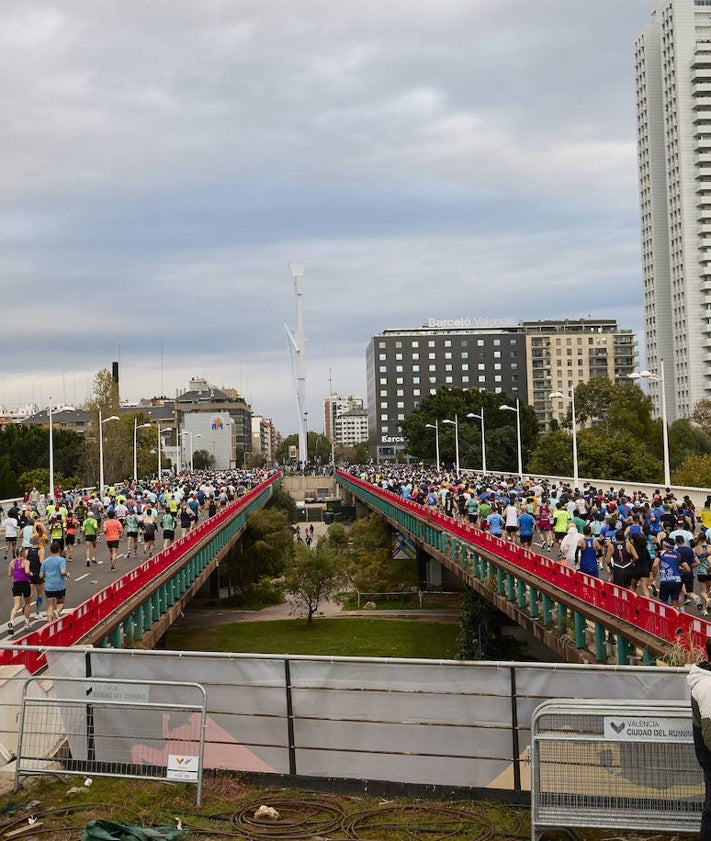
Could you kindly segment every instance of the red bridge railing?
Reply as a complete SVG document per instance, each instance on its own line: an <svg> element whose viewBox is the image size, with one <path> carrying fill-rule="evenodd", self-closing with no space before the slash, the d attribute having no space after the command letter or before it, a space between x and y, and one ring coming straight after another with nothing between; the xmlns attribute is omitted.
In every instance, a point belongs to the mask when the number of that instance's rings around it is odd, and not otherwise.
<svg viewBox="0 0 711 841"><path fill-rule="evenodd" d="M21 650L26 647L68 647L76 644L83 639L101 622L105 620L124 603L142 591L150 594L153 584L163 573L189 553L205 538L216 534L243 509L248 508L252 502L279 478L280 474L275 474L262 483L226 506L209 519L205 520L166 548L123 575L76 607L70 608L55 621L27 634L10 645L0 650L0 665L24 665L32 674L45 663L41 650Z"/></svg>
<svg viewBox="0 0 711 841"><path fill-rule="evenodd" d="M485 532L467 523L460 522L444 514L380 488L351 475L342 473L344 479L378 496L393 506L470 545L487 551L512 564L568 595L585 602L595 608L630 624L668 643L680 643L684 648L697 647L703 649L707 638L711 633L711 623L653 599L642 596L630 590L570 568L563 564Z"/></svg>

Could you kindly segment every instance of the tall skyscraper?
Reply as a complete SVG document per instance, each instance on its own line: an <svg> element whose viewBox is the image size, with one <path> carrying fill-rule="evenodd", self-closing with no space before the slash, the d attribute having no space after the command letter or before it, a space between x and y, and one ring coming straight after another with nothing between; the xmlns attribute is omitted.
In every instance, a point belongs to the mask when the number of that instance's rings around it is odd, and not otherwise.
<svg viewBox="0 0 711 841"><path fill-rule="evenodd" d="M711 0L657 0L651 19L635 41L635 63L638 131L638 156L646 353L648 370L664 377L668 422L688 415L700 399L711 397ZM656 408L660 411L660 382L650 381L650 389Z"/></svg>

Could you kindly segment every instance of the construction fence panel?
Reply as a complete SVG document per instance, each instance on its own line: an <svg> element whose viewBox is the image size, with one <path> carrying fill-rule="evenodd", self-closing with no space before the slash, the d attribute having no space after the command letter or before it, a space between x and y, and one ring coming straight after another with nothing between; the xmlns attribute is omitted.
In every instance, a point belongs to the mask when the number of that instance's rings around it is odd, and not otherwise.
<svg viewBox="0 0 711 841"><path fill-rule="evenodd" d="M23 776L61 773L87 776L120 776L153 780L183 781L197 786L198 805L201 797L206 701L205 689L199 684L154 680L115 679L90 677L53 677L50 683L46 678L32 677L24 681L21 702L15 780L16 790Z"/></svg>
<svg viewBox="0 0 711 841"><path fill-rule="evenodd" d="M676 702L625 700L576 700L551 700L540 705L534 713L531 725L531 824L533 841L537 841L545 830L579 827L669 831L698 833L704 794L703 776L695 757L690 706Z"/></svg>

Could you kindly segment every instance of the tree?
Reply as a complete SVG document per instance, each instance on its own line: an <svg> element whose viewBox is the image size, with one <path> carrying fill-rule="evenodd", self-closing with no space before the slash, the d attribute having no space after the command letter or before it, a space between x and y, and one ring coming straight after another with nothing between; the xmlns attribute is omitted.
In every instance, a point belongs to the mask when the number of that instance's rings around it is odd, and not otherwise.
<svg viewBox="0 0 711 841"><path fill-rule="evenodd" d="M193 452L193 465L196 470L203 470L212 469L215 464L215 457L206 450L204 449L200 449Z"/></svg>
<svg viewBox="0 0 711 841"><path fill-rule="evenodd" d="M556 476L571 476L573 472L572 439L571 435L559 429L548 432L541 436L531 457L530 466L533 473Z"/></svg>
<svg viewBox="0 0 711 841"><path fill-rule="evenodd" d="M311 463L328 464L331 460L331 443L326 437L319 433L308 431L307 438L308 461ZM289 462L289 447L294 445L297 449L297 459L298 461L299 434L292 434L282 440L275 453L275 459L280 464L284 464Z"/></svg>
<svg viewBox="0 0 711 841"><path fill-rule="evenodd" d="M320 541L314 549L308 549L304 543L296 544L293 558L286 569L284 579L284 591L291 595L298 608L304 610L309 624L318 610L319 605L323 600L336 594L346 580L346 569L338 554L324 541Z"/></svg>
<svg viewBox="0 0 711 841"><path fill-rule="evenodd" d="M402 424L409 454L419 459L435 462L436 440L435 430L430 428L437 422L439 427L440 459L443 464L452 465L456 458L455 426L442 424L445 419L458 421L460 459L460 467L478 468L482 463L480 420L467 418L469 414L485 415L487 469L498 471L515 471L517 467L516 413L500 410L503 405L515 406L515 400L503 393L495 394L485 391L460 389L443 386L433 395L427 395ZM521 403L520 416L523 461L525 466L529 454L535 447L538 437L539 424L534 408Z"/></svg>
<svg viewBox="0 0 711 841"><path fill-rule="evenodd" d="M294 550L293 533L284 514L275 508L267 507L248 516L247 524L241 545L231 549L227 556L227 569L231 580L238 589L243 590L249 587L264 577L273 577L281 574L292 556Z"/></svg>
<svg viewBox="0 0 711 841"><path fill-rule="evenodd" d="M699 401L694 408L691 415L691 420L696 424L709 436L711 436L711 399L706 398Z"/></svg>
<svg viewBox="0 0 711 841"><path fill-rule="evenodd" d="M671 478L674 485L678 485L684 487L701 487L706 488L711 487L711 454L704 453L695 455L688 456L672 474Z"/></svg>
<svg viewBox="0 0 711 841"><path fill-rule="evenodd" d="M609 413L614 385L607 377L594 377L583 383L579 383L575 389L575 403L577 420L581 424L601 425L609 432Z"/></svg>
<svg viewBox="0 0 711 841"><path fill-rule="evenodd" d="M20 487L16 475L10 465L10 459L6 454L0 457L0 496L3 498L10 498L17 497L20 493Z"/></svg>
<svg viewBox="0 0 711 841"><path fill-rule="evenodd" d="M356 589L363 592L407 592L417 585L417 568L415 562L392 558L392 537L390 528L384 519L374 512L367 517L359 519L351 526L349 533L349 549L347 554L351 579Z"/></svg>
<svg viewBox="0 0 711 841"><path fill-rule="evenodd" d="M337 462L345 462L351 464L366 464L369 458L368 445L367 441L355 445L351 447L335 446L335 457Z"/></svg>
<svg viewBox="0 0 711 841"><path fill-rule="evenodd" d="M490 660L523 659L520 646L513 638L502 636L500 615L485 599L469 587L465 592L460 621L460 628L458 637L459 659L466 660L486 659Z"/></svg>

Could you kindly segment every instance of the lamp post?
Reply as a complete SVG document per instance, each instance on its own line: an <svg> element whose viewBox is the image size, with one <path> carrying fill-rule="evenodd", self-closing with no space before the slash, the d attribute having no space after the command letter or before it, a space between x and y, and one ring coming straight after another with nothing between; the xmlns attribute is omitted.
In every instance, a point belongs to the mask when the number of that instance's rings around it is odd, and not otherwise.
<svg viewBox="0 0 711 841"><path fill-rule="evenodd" d="M521 441L520 418L520 402L518 396L516 399L516 406L514 407L507 405L500 406L500 410L516 412L517 443L518 467L518 473L521 480L523 479L522 472L522 448Z"/></svg>
<svg viewBox="0 0 711 841"><path fill-rule="evenodd" d="M458 416L456 413L454 421L447 419L443 419L442 423L453 425L455 428L455 454L456 472L458 478L460 471L459 446L458 423Z"/></svg>
<svg viewBox="0 0 711 841"><path fill-rule="evenodd" d="M137 430L141 428L148 428L152 426L152 424L148 422L138 425L137 422L137 417L134 417L133 447L133 481L137 483Z"/></svg>
<svg viewBox="0 0 711 841"><path fill-rule="evenodd" d="M485 476L487 472L486 455L485 432L485 425L483 407L480 414L470 413L467 414L467 418L474 419L479 419L481 422L481 437L482 459L482 471Z"/></svg>
<svg viewBox="0 0 711 841"><path fill-rule="evenodd" d="M48 415L49 417L49 492L50 502L54 503L54 466L53 443L52 399L50 396L49 401Z"/></svg>
<svg viewBox="0 0 711 841"><path fill-rule="evenodd" d="M578 456L577 443L576 415L574 393L574 389L571 387L570 396L559 391L549 394L550 399L571 399L572 425L572 438L573 460L573 485L575 490L578 487L579 481Z"/></svg>
<svg viewBox="0 0 711 841"><path fill-rule="evenodd" d="M104 467L103 444L103 426L106 422L119 420L119 416L112 416L102 419L102 413L100 408L98 412L99 425L98 423L99 439L99 448L100 452L99 456L100 464L100 486L99 490L100 498L103 498L104 484Z"/></svg>
<svg viewBox="0 0 711 841"><path fill-rule="evenodd" d="M162 448L162 434L173 431L172 427L161 429L160 424L160 420L158 420L158 479L161 483L162 475L162 454L161 456Z"/></svg>
<svg viewBox="0 0 711 841"><path fill-rule="evenodd" d="M670 458L668 434L665 383L664 377L662 373L656 375L648 370L644 370L640 372L634 372L629 375L629 378L635 380L642 378L660 383L661 393L661 406L663 442L664 472L664 479L665 487L671 487L670 468ZM659 371L664 371L663 359L659 359Z"/></svg>
<svg viewBox="0 0 711 841"><path fill-rule="evenodd" d="M425 424L425 428L435 429L436 458L436 469L439 473L440 465L439 434L438 424L438 420L435 420L435 424Z"/></svg>
<svg viewBox="0 0 711 841"><path fill-rule="evenodd" d="M189 435L190 443L190 470L192 473L194 469L193 458L193 437L202 437L201 433L194 434L192 431L184 431L180 434L185 435Z"/></svg>

